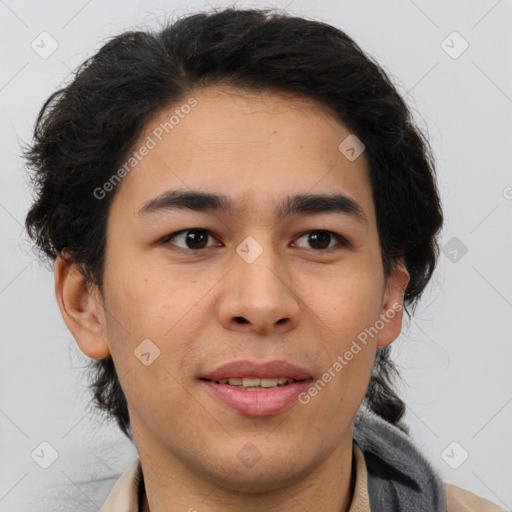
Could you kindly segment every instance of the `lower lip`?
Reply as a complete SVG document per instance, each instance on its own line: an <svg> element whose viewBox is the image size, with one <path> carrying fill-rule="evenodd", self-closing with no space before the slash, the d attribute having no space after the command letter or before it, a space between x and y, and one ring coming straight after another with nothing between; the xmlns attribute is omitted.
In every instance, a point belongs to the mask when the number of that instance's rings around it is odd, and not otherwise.
<svg viewBox="0 0 512 512"><path fill-rule="evenodd" d="M221 384L211 381L203 380L204 383L213 394L223 402L243 414L250 416L265 416L276 415L286 410L298 401L298 396L309 388L311 380L299 381L295 382L279 387L258 391L248 391L232 386L225 384Z"/></svg>

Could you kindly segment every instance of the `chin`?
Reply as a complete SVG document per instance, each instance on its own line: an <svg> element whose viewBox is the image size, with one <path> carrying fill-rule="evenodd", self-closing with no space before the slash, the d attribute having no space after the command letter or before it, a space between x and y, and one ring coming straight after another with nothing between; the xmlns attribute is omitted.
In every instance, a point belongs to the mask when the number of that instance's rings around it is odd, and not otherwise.
<svg viewBox="0 0 512 512"><path fill-rule="evenodd" d="M284 488L297 483L301 481L309 475L315 468L314 464L305 467L296 463L290 465L282 460L283 467L279 467L274 460L268 465L261 460L251 468L245 467L241 464L234 467L230 466L225 466L225 473L221 474L210 475L210 480L217 485L227 490L246 493L260 494L267 493Z"/></svg>

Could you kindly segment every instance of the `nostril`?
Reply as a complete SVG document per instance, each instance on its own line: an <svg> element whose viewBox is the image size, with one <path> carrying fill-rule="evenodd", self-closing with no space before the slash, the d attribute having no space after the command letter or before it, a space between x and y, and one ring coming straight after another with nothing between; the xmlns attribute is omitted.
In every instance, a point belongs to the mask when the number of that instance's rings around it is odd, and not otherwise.
<svg viewBox="0 0 512 512"><path fill-rule="evenodd" d="M248 322L247 321L245 318L241 317L235 317L235 321L239 324L243 324Z"/></svg>

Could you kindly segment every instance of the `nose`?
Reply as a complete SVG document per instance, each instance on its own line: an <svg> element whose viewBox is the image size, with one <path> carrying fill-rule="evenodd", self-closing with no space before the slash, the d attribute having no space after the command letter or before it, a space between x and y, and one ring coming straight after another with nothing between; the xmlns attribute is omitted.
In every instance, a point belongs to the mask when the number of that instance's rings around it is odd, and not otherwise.
<svg viewBox="0 0 512 512"><path fill-rule="evenodd" d="M217 310L221 324L227 329L243 332L251 332L268 335L274 333L283 333L295 328L299 324L300 312L300 301L293 287L283 266L271 249L264 249L261 255L252 262L248 262L235 253L233 257L233 267L223 281L223 288L219 298L220 303Z"/></svg>

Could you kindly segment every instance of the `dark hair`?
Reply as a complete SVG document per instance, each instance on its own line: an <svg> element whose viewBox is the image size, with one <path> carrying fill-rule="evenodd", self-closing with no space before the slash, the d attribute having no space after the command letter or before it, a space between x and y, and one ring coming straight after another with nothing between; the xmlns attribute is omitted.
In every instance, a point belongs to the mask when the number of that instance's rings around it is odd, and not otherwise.
<svg viewBox="0 0 512 512"><path fill-rule="evenodd" d="M383 69L344 32L323 22L309 20L270 10L227 9L191 15L168 24L159 32L131 31L114 37L79 67L71 83L52 94L42 107L36 122L33 144L24 150L37 196L26 218L27 232L52 262L62 250L78 265L85 278L101 290L106 236L106 222L113 193L98 201L92 192L107 181L125 160L149 118L163 108L178 102L194 89L219 84L254 90L276 90L314 99L331 108L338 117L364 144L369 166L384 271L387 278L396 260L403 258L411 278L405 293L406 306L413 307L431 277L439 251L436 237L443 219L435 178L434 162L428 140L415 125L409 110ZM365 399L370 409L395 425L405 413L405 404L393 390L393 379L398 373L387 348L379 349ZM92 383L95 404L116 419L123 432L131 438L128 408L112 359L109 355L106 359L91 361Z"/></svg>

